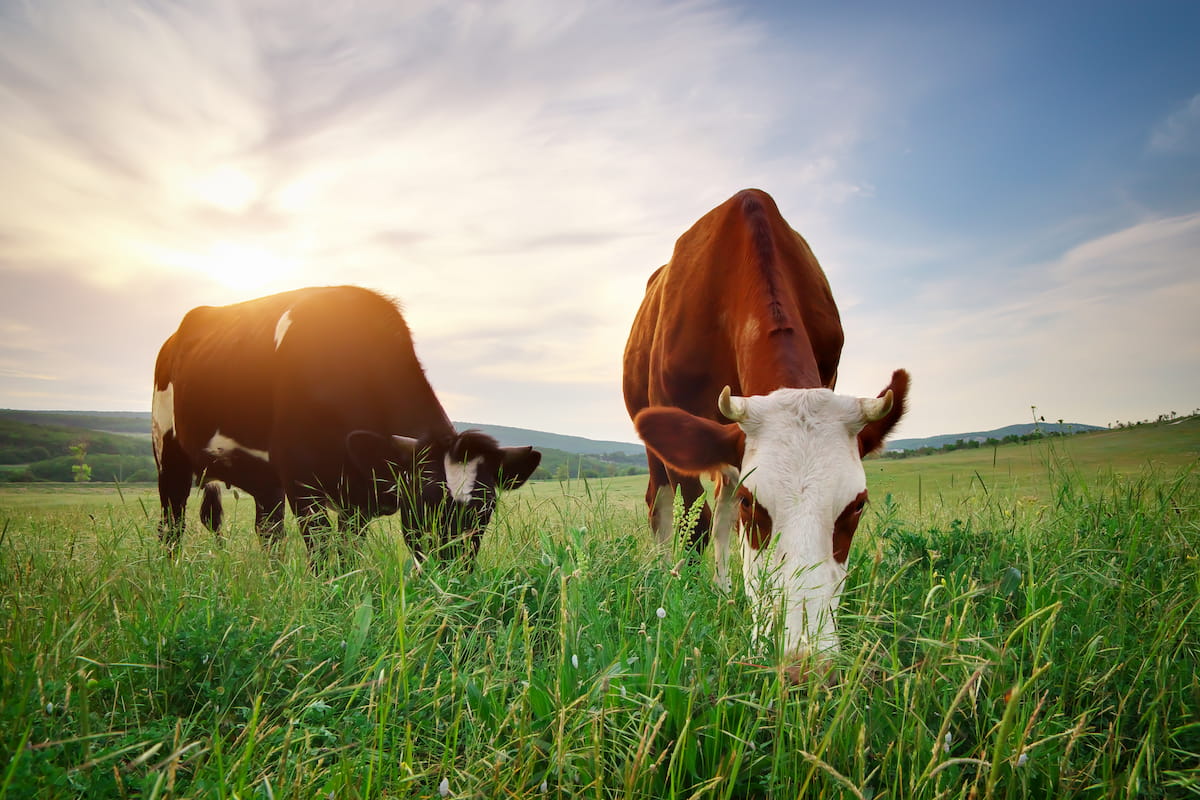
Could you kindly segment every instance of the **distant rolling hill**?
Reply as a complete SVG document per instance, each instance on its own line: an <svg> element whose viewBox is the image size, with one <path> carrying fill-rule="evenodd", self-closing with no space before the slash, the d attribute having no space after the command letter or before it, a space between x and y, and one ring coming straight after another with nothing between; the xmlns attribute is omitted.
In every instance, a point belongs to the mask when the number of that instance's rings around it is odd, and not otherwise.
<svg viewBox="0 0 1200 800"><path fill-rule="evenodd" d="M894 451L919 449L923 447L940 448L945 445L955 443L960 440L984 442L989 439L1003 440L1007 436L1023 436L1034 432L1035 428L1048 435L1055 433L1069 434L1102 429L1101 427L1079 423L1047 423L1042 422L1011 425L988 431L939 435L930 437L922 438L888 440L886 449Z"/></svg>
<svg viewBox="0 0 1200 800"><path fill-rule="evenodd" d="M558 434L497 425L457 421L453 423L458 430L476 429L495 437L503 446L518 445L532 445L539 448L549 448L577 455L602 455L616 453L627 455L644 455L644 447L640 444L627 442L594 440L578 436ZM116 433L150 435L150 412L35 411L0 409L0 418L22 423Z"/></svg>
<svg viewBox="0 0 1200 800"><path fill-rule="evenodd" d="M620 441L594 440L577 436L557 434L512 427L455 421L454 425L460 430L473 429L479 430L497 439L502 446L519 445L532 445L538 448L550 448L581 455L602 455L616 453L627 455L644 455L644 445Z"/></svg>

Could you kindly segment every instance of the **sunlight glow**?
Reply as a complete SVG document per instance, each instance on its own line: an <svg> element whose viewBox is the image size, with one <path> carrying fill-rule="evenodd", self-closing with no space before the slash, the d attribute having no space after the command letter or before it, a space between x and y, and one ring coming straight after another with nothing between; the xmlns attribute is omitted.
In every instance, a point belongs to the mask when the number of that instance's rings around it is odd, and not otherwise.
<svg viewBox="0 0 1200 800"><path fill-rule="evenodd" d="M197 197L205 203L230 213L239 213L245 211L257 198L259 191L258 182L244 170L226 164L207 173L192 183L192 190Z"/></svg>
<svg viewBox="0 0 1200 800"><path fill-rule="evenodd" d="M253 289L262 287L290 273L294 266L290 261L264 248L225 241L221 241L212 247L209 256L202 261L202 271L225 286L236 289Z"/></svg>

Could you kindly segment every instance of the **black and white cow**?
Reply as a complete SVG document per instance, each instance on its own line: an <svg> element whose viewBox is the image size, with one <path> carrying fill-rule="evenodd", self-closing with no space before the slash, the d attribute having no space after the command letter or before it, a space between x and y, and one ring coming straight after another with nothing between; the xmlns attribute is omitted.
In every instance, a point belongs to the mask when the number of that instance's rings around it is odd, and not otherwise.
<svg viewBox="0 0 1200 800"><path fill-rule="evenodd" d="M215 532L221 524L220 482L239 487L254 497L258 534L269 551L283 536L284 498L289 501L312 558L319 558L330 536L326 506L333 506L352 529L379 515L398 514L409 547L420 557L429 547L472 559L496 505L497 490L523 485L540 463L541 454L530 447L500 447L494 439L477 431L457 433L436 397L415 354L408 326L394 302L362 287L340 286L306 288L221 307L202 306L189 311L161 349L155 366L152 429L162 511L159 536L173 550L183 530L185 506L194 481L205 485L200 518Z"/></svg>

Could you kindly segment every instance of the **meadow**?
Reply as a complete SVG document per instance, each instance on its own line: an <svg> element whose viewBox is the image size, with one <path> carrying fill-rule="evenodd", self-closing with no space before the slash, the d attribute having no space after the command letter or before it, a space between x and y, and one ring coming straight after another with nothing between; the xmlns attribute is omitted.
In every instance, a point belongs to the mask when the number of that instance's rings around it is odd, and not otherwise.
<svg viewBox="0 0 1200 800"><path fill-rule="evenodd" d="M191 519L180 558L168 560L156 540L157 498L150 486L13 486L0 489L0 797L523 798L1156 798L1200 797L1200 419L897 461L867 461L871 505L855 540L838 622L842 645L832 675L789 685L775 665L775 643L751 639L752 612L740 590L725 595L712 584L712 563L655 547L644 522L644 478L535 482L504 498L473 572L446 564L414 565L387 519L373 524L356 560L341 570L312 573L294 533L281 562L265 557L251 529L253 503L227 491L228 530L220 542Z"/></svg>

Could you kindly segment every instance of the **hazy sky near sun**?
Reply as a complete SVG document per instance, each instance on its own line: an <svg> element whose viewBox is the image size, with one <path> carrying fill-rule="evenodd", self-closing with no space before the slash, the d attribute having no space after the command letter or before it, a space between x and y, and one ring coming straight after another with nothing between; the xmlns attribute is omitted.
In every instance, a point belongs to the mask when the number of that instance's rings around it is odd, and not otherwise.
<svg viewBox="0 0 1200 800"><path fill-rule="evenodd" d="M1101 424L1200 407L1200 6L1191 2L824 3L345 0L124 0L2 0L0 21L0 408L147 410L156 351L191 306L233 302L303 285L356 283L400 298L431 381L454 419L635 441L620 393L621 353L646 280L693 221L743 187L765 188L823 262L847 329L838 390L873 396L900 365L913 372L911 408L898 436L964 432L1028 420L1032 404L1047 418Z"/></svg>

